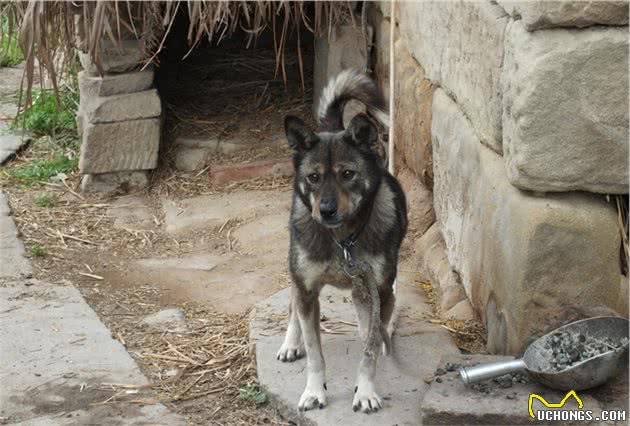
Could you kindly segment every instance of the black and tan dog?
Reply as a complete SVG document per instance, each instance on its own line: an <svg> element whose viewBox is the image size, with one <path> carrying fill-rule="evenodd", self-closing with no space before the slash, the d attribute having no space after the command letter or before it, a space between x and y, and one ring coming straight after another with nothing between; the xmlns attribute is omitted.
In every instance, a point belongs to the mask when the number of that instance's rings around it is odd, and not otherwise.
<svg viewBox="0 0 630 426"><path fill-rule="evenodd" d="M294 152L295 179L290 224L290 239L289 262L293 283L287 334L277 356L280 361L292 361L307 354L307 384L297 406L301 411L326 406L325 364L321 350L319 292L326 283L351 290L359 321L359 334L369 342L360 362L352 409L369 413L383 407L374 385L378 348L382 336L386 344L388 337L383 331L391 319L395 301L394 288L397 270L399 248L406 232L407 222L405 196L398 182L384 167L378 152L378 129L366 114L356 115L344 131L342 118L344 106L351 98L361 101L375 118L386 124L388 118L384 110L384 99L374 82L366 76L354 71L344 71L331 81L323 92L319 106L320 127L317 132L311 130L298 118L288 116L285 121L286 136Z"/></svg>

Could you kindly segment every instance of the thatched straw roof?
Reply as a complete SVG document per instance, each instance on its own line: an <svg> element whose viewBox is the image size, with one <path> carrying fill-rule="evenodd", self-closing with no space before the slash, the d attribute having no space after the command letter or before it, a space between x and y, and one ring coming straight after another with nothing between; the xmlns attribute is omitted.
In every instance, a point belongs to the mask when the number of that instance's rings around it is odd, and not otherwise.
<svg viewBox="0 0 630 426"><path fill-rule="evenodd" d="M130 35L140 40L146 64L155 60L179 12L186 11L191 22L187 38L191 50L204 39L217 43L237 30L244 30L253 41L265 28L273 30L277 68L282 66L283 53L288 36L291 32L305 28L318 35L323 35L337 24L352 21L351 1L330 2L278 1L158 1L134 2L125 0L111 1L52 1L32 0L0 2L0 13L9 24L1 32L0 37L18 37L26 60L23 88L26 92L26 105L30 104L30 92L33 84L36 67L40 67L41 75L47 75L55 91L62 75L71 69L76 47L90 54L97 65L101 41L109 39L115 42Z"/></svg>

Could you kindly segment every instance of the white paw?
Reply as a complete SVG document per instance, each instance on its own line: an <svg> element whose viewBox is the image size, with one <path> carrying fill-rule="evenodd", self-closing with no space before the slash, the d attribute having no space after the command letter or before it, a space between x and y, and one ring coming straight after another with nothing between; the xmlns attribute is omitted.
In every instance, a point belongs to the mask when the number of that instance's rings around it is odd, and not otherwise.
<svg viewBox="0 0 630 426"><path fill-rule="evenodd" d="M277 353L277 359L283 362L292 362L298 359L303 357L305 354L305 350L303 344L299 344L297 345L284 342L280 348Z"/></svg>
<svg viewBox="0 0 630 426"><path fill-rule="evenodd" d="M325 385L310 386L308 383L298 403L298 411L304 411L316 408L324 408L327 404L325 392Z"/></svg>
<svg viewBox="0 0 630 426"><path fill-rule="evenodd" d="M375 391L373 384L367 381L365 384L357 386L355 389L355 393L352 406L354 411L360 411L367 413L375 412L382 408L382 400Z"/></svg>

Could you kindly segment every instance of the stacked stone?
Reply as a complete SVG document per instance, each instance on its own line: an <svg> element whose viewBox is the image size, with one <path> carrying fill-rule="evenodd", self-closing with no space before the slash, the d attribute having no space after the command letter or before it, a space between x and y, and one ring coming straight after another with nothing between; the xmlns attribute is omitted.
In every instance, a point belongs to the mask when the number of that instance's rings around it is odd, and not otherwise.
<svg viewBox="0 0 630 426"><path fill-rule="evenodd" d="M161 103L157 90L153 88L154 72L152 66L140 71L142 56L141 47L138 40L121 40L117 46L109 41L102 41L99 56L102 74L86 53L80 53L80 58L83 69L79 74L80 104L77 119L79 133L82 140L79 168L83 175L82 190L88 192L107 192L119 190L126 191L142 188L148 183L148 172L157 166L161 129Z"/></svg>
<svg viewBox="0 0 630 426"><path fill-rule="evenodd" d="M434 204L450 264L459 275L470 301L488 326L488 349L494 353L515 353L522 349L530 336L573 314L601 306L627 314L627 286L620 272L620 240L615 206L604 194L627 194L628 186L628 3L587 1L459 2L397 2L399 40L396 44L397 72L397 151L426 184L433 174ZM388 6L381 4L382 15L388 16Z"/></svg>

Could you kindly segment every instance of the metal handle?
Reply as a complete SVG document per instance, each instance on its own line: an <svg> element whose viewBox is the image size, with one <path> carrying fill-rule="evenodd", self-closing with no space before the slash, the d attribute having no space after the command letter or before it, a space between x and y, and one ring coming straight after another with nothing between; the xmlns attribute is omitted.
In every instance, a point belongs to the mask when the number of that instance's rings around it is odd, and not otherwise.
<svg viewBox="0 0 630 426"><path fill-rule="evenodd" d="M475 383L510 373L522 371L526 370L526 363L521 359L516 359L518 360L501 361L485 364L469 367L465 367L459 370L462 381L467 385Z"/></svg>

